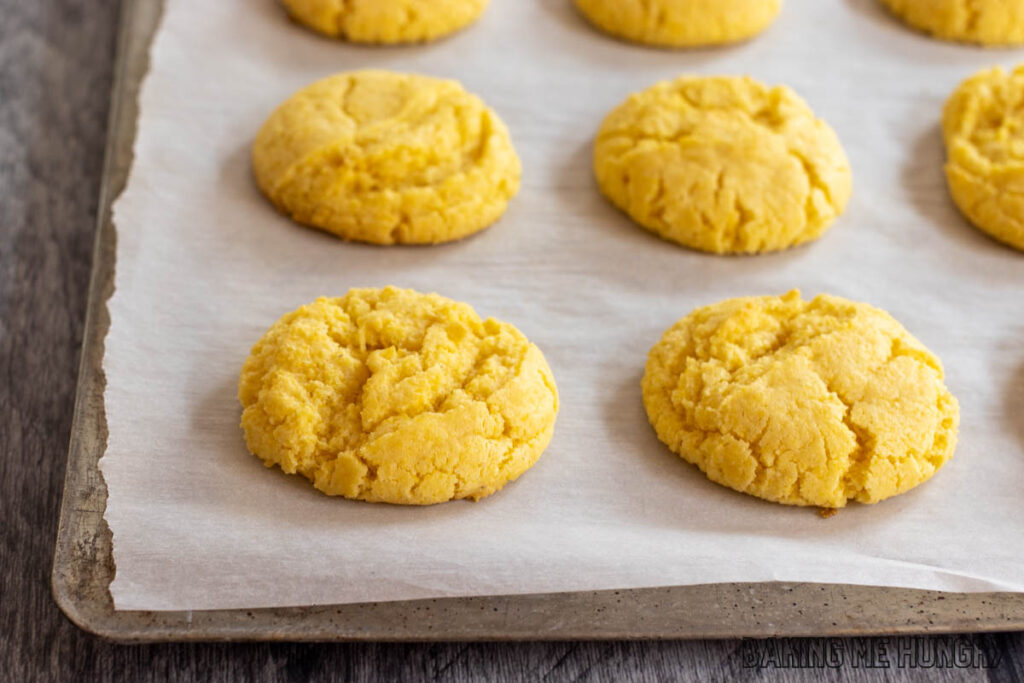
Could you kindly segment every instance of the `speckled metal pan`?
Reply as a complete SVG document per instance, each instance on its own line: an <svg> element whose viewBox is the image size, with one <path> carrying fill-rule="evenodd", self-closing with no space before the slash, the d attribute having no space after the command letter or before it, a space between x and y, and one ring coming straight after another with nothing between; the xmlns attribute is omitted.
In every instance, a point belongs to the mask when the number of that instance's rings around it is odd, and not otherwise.
<svg viewBox="0 0 1024 683"><path fill-rule="evenodd" d="M791 636L822 636L1024 630L1024 594L957 594L844 585L766 583L709 585L650 589L270 609L175 612L115 611L108 588L114 573L110 532L103 518L107 492L97 465L106 445L102 361L109 324L106 302L113 290L115 232L110 220L109 205L124 187L132 158L139 86L148 64L148 49L160 17L162 0L129 0L123 6L100 213L76 405L52 577L53 592L58 605L73 622L86 631L120 641L287 640L328 641L385 641L659 639Z"/></svg>

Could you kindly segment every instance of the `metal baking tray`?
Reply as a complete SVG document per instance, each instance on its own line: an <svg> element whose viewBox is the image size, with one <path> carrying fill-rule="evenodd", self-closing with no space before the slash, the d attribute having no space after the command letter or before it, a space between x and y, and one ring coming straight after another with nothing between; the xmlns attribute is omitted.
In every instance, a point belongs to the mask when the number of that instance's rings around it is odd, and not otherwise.
<svg viewBox="0 0 1024 683"><path fill-rule="evenodd" d="M105 449L107 434L103 397L105 383L102 362L109 321L106 302L113 290L116 233L111 222L110 205L124 187L132 161L140 83L148 67L148 49L159 23L163 0L131 0L123 3L107 148L81 366L52 577L53 594L62 611L83 630L119 641L283 640L348 641L387 641L649 639L855 635L1024 630L1024 593L959 594L846 585L771 583L702 585L651 589L447 599L272 609L165 612L115 611L108 588L114 573L111 533L103 518L107 492L97 464Z"/></svg>

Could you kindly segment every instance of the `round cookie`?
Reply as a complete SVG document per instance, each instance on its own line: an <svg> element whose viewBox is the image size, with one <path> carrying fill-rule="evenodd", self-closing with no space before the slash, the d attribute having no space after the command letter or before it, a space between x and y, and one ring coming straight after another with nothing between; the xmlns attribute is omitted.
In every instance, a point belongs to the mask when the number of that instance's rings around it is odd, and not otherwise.
<svg viewBox="0 0 1024 683"><path fill-rule="evenodd" d="M949 188L954 201L964 215L977 227L997 239L1020 250L1024 250L1024 65L1009 73L1000 68L982 71L960 85L945 106L943 118L943 131L948 159L945 168Z"/></svg>
<svg viewBox="0 0 1024 683"><path fill-rule="evenodd" d="M913 28L942 39L966 42L989 46L1024 44L1024 2L1020 0L881 0L893 13Z"/></svg>
<svg viewBox="0 0 1024 683"><path fill-rule="evenodd" d="M851 193L851 173L847 157L833 129L816 117L806 103L787 87L770 88L750 78L724 77L684 77L660 83L631 97L607 116L599 132L594 149L594 170L603 194L641 225L665 238L691 248L716 253L754 253L784 249L818 238L845 209Z"/></svg>
<svg viewBox="0 0 1024 683"><path fill-rule="evenodd" d="M381 71L359 71L334 75L300 90L274 111L258 133L252 148L252 165L258 186L279 210L300 223L326 230L347 239L379 244L425 244L457 240L487 227L499 218L520 186L521 166L511 142L508 129L498 116L454 81Z"/></svg>
<svg viewBox="0 0 1024 683"><path fill-rule="evenodd" d="M642 386L645 408L659 438L684 459L698 466L711 480L747 494L783 504L842 508L851 500L871 504L906 491L926 481L954 454L959 418L958 403L945 386L940 361L888 314L871 306L825 295L805 302L795 290L785 295L733 299L696 310L676 323L650 351Z"/></svg>
<svg viewBox="0 0 1024 683"><path fill-rule="evenodd" d="M575 0L577 8L598 28L617 37L644 44L666 47L691 47L717 45L744 40L758 34L774 21L781 8L782 0Z"/></svg>
<svg viewBox="0 0 1024 683"><path fill-rule="evenodd" d="M476 21L488 5L489 0L281 0L293 19L325 35L359 43L389 44L422 42L436 39L461 29Z"/></svg>
<svg viewBox="0 0 1024 683"><path fill-rule="evenodd" d="M436 295L389 287L384 289L353 289L343 298L322 298L279 319L253 348L240 375L238 395L243 408L241 423L249 450L270 466L305 476L323 493L374 502L425 505L463 498L480 499L497 491L533 466L551 439L559 405L553 375L540 350L513 326L493 319L482 321L470 306Z"/></svg>

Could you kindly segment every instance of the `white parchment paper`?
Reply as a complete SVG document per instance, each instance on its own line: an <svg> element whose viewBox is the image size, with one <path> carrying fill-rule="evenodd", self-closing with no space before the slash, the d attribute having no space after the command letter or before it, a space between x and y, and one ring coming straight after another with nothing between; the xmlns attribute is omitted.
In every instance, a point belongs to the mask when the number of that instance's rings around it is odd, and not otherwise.
<svg viewBox="0 0 1024 683"><path fill-rule="evenodd" d="M109 445L101 466L109 491L106 518L113 530L116 577L111 587L117 609L159 610L281 606L742 581L812 581L913 587L957 591L1024 590L1024 300L1024 257L982 236L959 217L945 192L938 124L942 102L957 83L976 69L1023 55L938 43L904 29L869 0L788 0L779 22L753 42L725 49L676 52L629 46L593 32L564 0L495 0L479 24L437 45L391 48L358 47L324 39L290 23L274 0L169 0L142 96L136 157L128 188L116 206L117 267L105 361ZM237 374L250 347L278 316L321 295L341 295L351 287L389 284L439 292L516 325L543 349L555 373L563 402L554 440L537 465L517 482L482 502L407 509L327 498L297 477L266 469L246 451L238 425ZM694 307L734 296L783 292L793 287L863 300L889 310L945 361L950 387L962 402L963 423L958 454L929 484L874 507L853 505L827 521L810 510L771 505L718 487L659 443L645 419L639 385L647 350L667 327ZM337 71L366 66L457 78L492 105L508 123L524 164L524 187L499 224L469 241L431 248L378 248L352 244L291 224L260 197L249 175L250 139L270 111L297 88ZM683 72L741 74L793 86L837 131L851 156L856 188L850 209L820 242L781 254L746 258L710 257L670 245L633 226L598 195L589 165L591 139L605 113L629 93Z"/></svg>

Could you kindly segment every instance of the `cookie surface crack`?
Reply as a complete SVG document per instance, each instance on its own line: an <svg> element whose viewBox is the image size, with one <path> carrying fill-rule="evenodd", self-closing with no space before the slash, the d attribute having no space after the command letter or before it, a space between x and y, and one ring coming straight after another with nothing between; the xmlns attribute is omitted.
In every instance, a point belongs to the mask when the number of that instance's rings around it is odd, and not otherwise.
<svg viewBox="0 0 1024 683"><path fill-rule="evenodd" d="M942 366L936 358L887 314L864 304L823 296L806 303L793 291L783 297L759 297L731 300L695 311L667 331L651 351L642 384L645 408L660 440L720 484L776 502L832 508L845 506L849 500L873 503L922 483L952 456L959 408L943 382Z"/></svg>
<svg viewBox="0 0 1024 683"><path fill-rule="evenodd" d="M242 422L250 449L268 464L279 464L287 471L300 471L326 493L373 501L424 504L455 498L487 496L530 467L550 440L558 405L555 384L542 354L513 327L493 320L482 321L468 306L434 296L390 288L382 290L355 290L342 299L322 299L281 319L254 348L240 377L239 398L244 408Z"/></svg>

